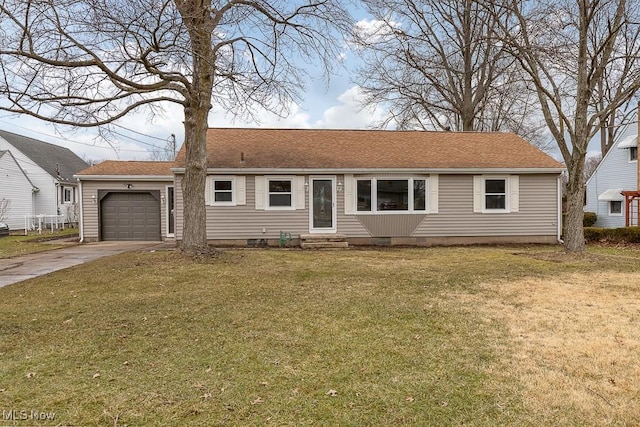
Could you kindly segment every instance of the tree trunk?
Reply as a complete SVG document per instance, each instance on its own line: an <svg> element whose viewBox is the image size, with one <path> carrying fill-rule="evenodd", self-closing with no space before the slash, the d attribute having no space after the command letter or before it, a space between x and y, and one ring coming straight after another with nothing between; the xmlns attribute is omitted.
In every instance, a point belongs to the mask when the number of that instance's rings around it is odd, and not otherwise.
<svg viewBox="0 0 640 427"><path fill-rule="evenodd" d="M206 137L208 128L208 116L211 106L215 58L212 46L212 34L214 26L211 15L211 0L197 1L180 1L176 3L190 36L193 64L193 79L185 98L185 144L186 152L185 175L182 184L184 226L183 230L182 251L188 254L201 254L209 252L206 230L205 188L207 172Z"/></svg>
<svg viewBox="0 0 640 427"><path fill-rule="evenodd" d="M568 252L583 252L585 249L585 244L583 224L584 210L583 211L584 202L585 184L583 179L584 165L584 156L582 160L573 158L568 167L569 181L567 187L567 210L566 221L564 227L565 250Z"/></svg>
<svg viewBox="0 0 640 427"><path fill-rule="evenodd" d="M188 254L203 254L209 251L207 242L206 225L205 190L207 164L206 149L207 118L209 109L197 109L185 108L185 137L186 157L185 174L182 182L184 226L183 230L182 251Z"/></svg>

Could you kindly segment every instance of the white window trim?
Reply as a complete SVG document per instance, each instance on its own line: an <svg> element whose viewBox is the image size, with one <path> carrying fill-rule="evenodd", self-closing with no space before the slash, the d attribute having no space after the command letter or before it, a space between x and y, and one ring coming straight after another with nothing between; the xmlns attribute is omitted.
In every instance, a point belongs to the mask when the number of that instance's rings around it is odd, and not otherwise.
<svg viewBox="0 0 640 427"><path fill-rule="evenodd" d="M207 175L205 194L205 204L209 206L235 206L246 205L246 176L241 176ZM232 197L232 201L218 202L215 201L215 181L232 181L232 187L231 191Z"/></svg>
<svg viewBox="0 0 640 427"><path fill-rule="evenodd" d="M176 222L175 207L175 185L169 185L165 187L165 207L164 205L165 213L165 223L166 237L175 237ZM173 188L174 200L174 232L172 233L169 232L170 212L169 206L170 208L169 188Z"/></svg>
<svg viewBox="0 0 640 427"><path fill-rule="evenodd" d="M437 190L432 192L431 187L433 183L431 181L432 177L428 176L402 177L404 176L384 177L357 176L352 178L352 185L345 191L346 195L350 197L353 203L351 207L353 211L347 214L364 215L382 215L403 214L407 215L412 214L424 215L430 213L437 213L437 206L432 210L432 202L437 199ZM378 210L377 195L377 180L388 181L386 180L408 181L408 210ZM371 211L363 211L357 210L358 201L357 182L363 180L371 180ZM414 191L414 180L425 180L425 210L414 210Z"/></svg>
<svg viewBox="0 0 640 427"><path fill-rule="evenodd" d="M474 195L474 212L486 214L502 214L519 212L519 175L476 175L473 177ZM486 209L486 180L505 180L505 209Z"/></svg>
<svg viewBox="0 0 640 427"><path fill-rule="evenodd" d="M620 200L611 200L607 203L608 207L608 215L611 216L618 217L623 216L624 208L624 202ZM621 208L619 213L615 212L612 212L612 203L614 203L615 202L619 202Z"/></svg>
<svg viewBox="0 0 640 427"><path fill-rule="evenodd" d="M296 176L265 176L265 210L276 211L281 211L296 210L297 190L297 184ZM270 181L291 181L291 206L270 206L270 196L269 185Z"/></svg>
<svg viewBox="0 0 640 427"><path fill-rule="evenodd" d="M209 176L208 178L209 190L208 188L209 200L209 206L236 206L236 202L237 198L236 193L236 181L235 176ZM215 201L215 182L219 181L231 181L231 191L230 191L232 199L231 201Z"/></svg>
<svg viewBox="0 0 640 427"><path fill-rule="evenodd" d="M73 203L73 188L71 187L63 187L63 203ZM69 194L69 200L66 200L66 196L68 190Z"/></svg>
<svg viewBox="0 0 640 427"><path fill-rule="evenodd" d="M631 163L637 163L638 147L629 147L628 152L628 162ZM631 157L631 153L634 148L635 148L636 152L636 159L632 159Z"/></svg>

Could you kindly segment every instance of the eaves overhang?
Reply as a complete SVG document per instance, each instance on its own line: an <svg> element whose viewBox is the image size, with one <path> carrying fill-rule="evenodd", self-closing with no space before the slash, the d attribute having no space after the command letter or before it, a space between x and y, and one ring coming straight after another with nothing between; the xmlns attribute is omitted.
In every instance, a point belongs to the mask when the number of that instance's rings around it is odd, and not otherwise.
<svg viewBox="0 0 640 427"><path fill-rule="evenodd" d="M325 169L317 168L207 168L207 174L248 175L277 174L369 174L381 173L406 174L504 174L559 174L567 170L564 168L382 168L378 169L368 168L344 169L345 168L329 168ZM185 174L185 168L172 168L171 170L176 174Z"/></svg>
<svg viewBox="0 0 640 427"><path fill-rule="evenodd" d="M147 181L173 181L173 175L74 175L74 177L81 181Z"/></svg>

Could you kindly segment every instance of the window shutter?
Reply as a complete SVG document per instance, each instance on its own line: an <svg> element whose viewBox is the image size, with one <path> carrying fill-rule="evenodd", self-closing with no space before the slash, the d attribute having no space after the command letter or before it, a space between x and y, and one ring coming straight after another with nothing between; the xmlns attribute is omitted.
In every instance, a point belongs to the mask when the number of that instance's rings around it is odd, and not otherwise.
<svg viewBox="0 0 640 427"><path fill-rule="evenodd" d="M519 175L513 175L509 177L509 196L510 212L519 212Z"/></svg>
<svg viewBox="0 0 640 427"><path fill-rule="evenodd" d="M306 196L305 191L305 176L296 176L293 181L293 185L295 186L294 194L295 198L295 203L294 205L295 209L299 209L304 210L305 208L305 200Z"/></svg>
<svg viewBox="0 0 640 427"><path fill-rule="evenodd" d="M236 205L246 205L246 176L236 176L234 180L235 190L235 196L234 200Z"/></svg>
<svg viewBox="0 0 640 427"><path fill-rule="evenodd" d="M481 213L483 206L483 197L484 193L483 184L483 177L479 175L475 175L473 178L473 213Z"/></svg>
<svg viewBox="0 0 640 427"><path fill-rule="evenodd" d="M345 214L350 215L355 214L354 201L355 201L354 192L354 187L355 181L352 174L344 174L344 204Z"/></svg>
<svg viewBox="0 0 640 427"><path fill-rule="evenodd" d="M255 210L264 210L266 206L266 187L267 181L265 176L255 176Z"/></svg>
<svg viewBox="0 0 640 427"><path fill-rule="evenodd" d="M212 177L208 176L207 175L205 182L205 205L212 205L212 199L213 201L212 194Z"/></svg>
<svg viewBox="0 0 640 427"><path fill-rule="evenodd" d="M438 213L439 186L439 176L436 174L434 174L429 176L428 183L429 196L428 203L428 213Z"/></svg>

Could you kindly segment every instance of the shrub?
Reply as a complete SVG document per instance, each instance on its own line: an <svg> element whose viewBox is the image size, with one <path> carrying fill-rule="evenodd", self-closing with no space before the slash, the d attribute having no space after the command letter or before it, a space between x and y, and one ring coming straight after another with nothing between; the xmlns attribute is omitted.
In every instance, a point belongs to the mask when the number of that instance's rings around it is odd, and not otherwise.
<svg viewBox="0 0 640 427"><path fill-rule="evenodd" d="M640 243L640 227L607 228L589 227L585 227L584 230L585 240L588 242L598 242L607 241L617 243Z"/></svg>
<svg viewBox="0 0 640 427"><path fill-rule="evenodd" d="M583 226L586 227L592 227L595 223L597 220L597 214L593 212L586 212L584 213L583 222Z"/></svg>

